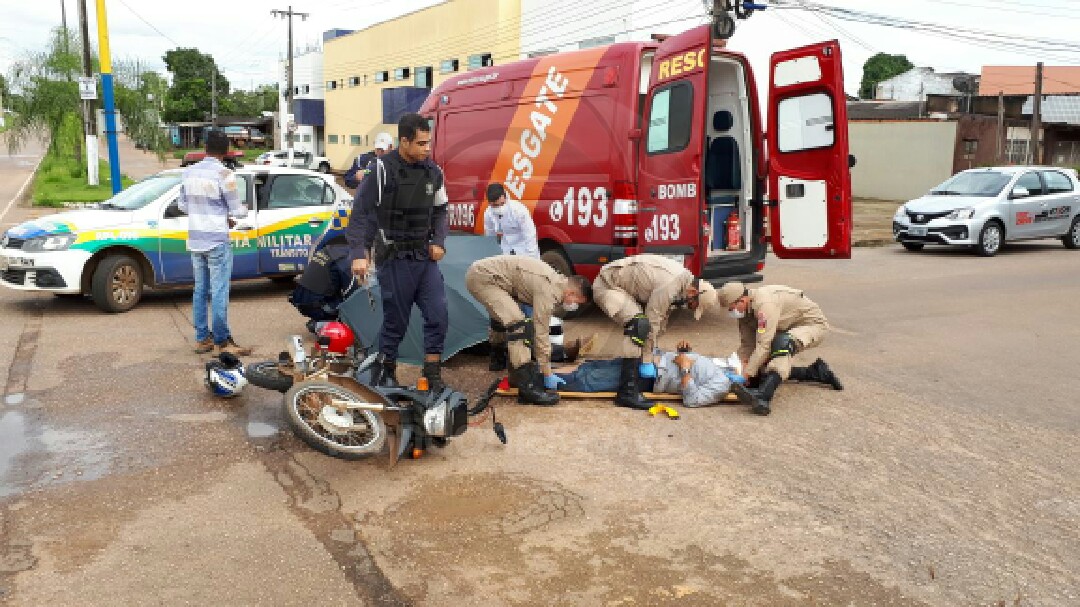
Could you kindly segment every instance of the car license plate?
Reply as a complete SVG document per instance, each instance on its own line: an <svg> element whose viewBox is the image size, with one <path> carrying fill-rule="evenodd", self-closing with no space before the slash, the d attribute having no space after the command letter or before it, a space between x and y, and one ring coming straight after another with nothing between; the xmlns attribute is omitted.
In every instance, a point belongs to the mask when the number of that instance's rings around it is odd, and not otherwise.
<svg viewBox="0 0 1080 607"><path fill-rule="evenodd" d="M928 228L924 227L917 227L913 226L908 229L908 234L912 236L926 236L928 233Z"/></svg>

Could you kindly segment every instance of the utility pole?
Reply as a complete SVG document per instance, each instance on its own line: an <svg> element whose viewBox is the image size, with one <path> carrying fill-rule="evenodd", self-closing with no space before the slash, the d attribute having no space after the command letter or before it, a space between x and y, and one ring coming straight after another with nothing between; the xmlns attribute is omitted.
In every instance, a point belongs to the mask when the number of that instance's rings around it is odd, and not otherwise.
<svg viewBox="0 0 1080 607"><path fill-rule="evenodd" d="M113 194L119 193L122 188L116 126L115 121L115 107L113 78L108 33L107 14L105 0L96 0L99 49L104 108L105 134L108 144L108 150L111 185Z"/></svg>
<svg viewBox="0 0 1080 607"><path fill-rule="evenodd" d="M212 74L212 99L211 120L213 128L217 126L217 100L216 77L216 66L215 64Z"/></svg>
<svg viewBox="0 0 1080 607"><path fill-rule="evenodd" d="M94 186L99 185L99 171L98 148L96 121L96 104L90 100L82 100L84 136L87 151L87 170L88 184ZM78 13L80 24L83 76L89 78L93 77L88 24L88 13L86 7L86 0L78 0Z"/></svg>
<svg viewBox="0 0 1080 607"><path fill-rule="evenodd" d="M64 40L64 53L70 53L68 38L68 31L66 15L66 0L61 0L62 23L62 27ZM70 76L69 79L70 82Z"/></svg>
<svg viewBox="0 0 1080 607"><path fill-rule="evenodd" d="M998 98L998 112L997 135L997 143L995 163L999 165L1003 164L1002 154L1004 138L1004 116L1003 91L999 91Z"/></svg>
<svg viewBox="0 0 1080 607"><path fill-rule="evenodd" d="M271 13L273 17L281 17L287 19L288 25L288 57L286 103L287 111L287 115L281 119L283 131L294 115L293 100L294 76L293 36L292 17L298 16L305 20L309 15L309 13L304 13L294 12L290 4L287 10L272 10ZM293 139L291 131L286 130L287 144L289 155L288 163L291 167L292 161Z"/></svg>
<svg viewBox="0 0 1080 607"><path fill-rule="evenodd" d="M1042 165L1042 157L1040 144L1041 118L1041 102L1043 79L1043 62L1038 62L1036 68L1035 88L1033 100L1033 110L1031 123L1030 142L1030 153L1033 165Z"/></svg>

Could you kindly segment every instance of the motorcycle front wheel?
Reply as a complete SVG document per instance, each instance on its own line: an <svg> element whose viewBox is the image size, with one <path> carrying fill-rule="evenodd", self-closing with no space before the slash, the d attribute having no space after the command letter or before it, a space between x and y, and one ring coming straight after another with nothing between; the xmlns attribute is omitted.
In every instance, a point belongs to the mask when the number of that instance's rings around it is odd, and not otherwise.
<svg viewBox="0 0 1080 607"><path fill-rule="evenodd" d="M361 396L335 384L325 381L312 380L295 383L285 395L285 416L291 428L306 444L319 451L330 456L349 460L362 458L380 453L384 448L387 436L387 428L383 419L377 412L359 409L342 410L332 405L334 400L356 403L365 402Z"/></svg>

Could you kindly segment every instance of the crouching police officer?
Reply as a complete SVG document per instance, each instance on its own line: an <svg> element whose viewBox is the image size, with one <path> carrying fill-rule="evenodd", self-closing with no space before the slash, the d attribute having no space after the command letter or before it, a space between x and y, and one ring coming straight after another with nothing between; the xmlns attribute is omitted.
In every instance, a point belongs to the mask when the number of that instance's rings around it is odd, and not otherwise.
<svg viewBox="0 0 1080 607"><path fill-rule="evenodd" d="M809 367L792 367L792 357L798 352L819 345L829 330L829 325L820 307L804 295L803 291L780 285L765 286L749 290L741 282L731 282L723 285L717 292L720 305L727 307L730 315L738 320L741 341L739 355L743 362L745 377L758 379L758 388L750 391L752 411L760 415L768 415L771 411L771 399L782 381L787 379L823 383L838 391L843 389L841 382L820 357Z"/></svg>
<svg viewBox="0 0 1080 607"><path fill-rule="evenodd" d="M621 326L626 337L619 353L622 362L620 379L615 401L615 405L639 409L648 409L652 405L641 396L639 378L656 378L656 370L652 353L658 337L664 332L671 307L684 307L695 311L695 320L699 320L705 309L716 301L716 292L711 285L698 279L680 263L658 255L644 254L626 258L604 265L593 284L595 301L608 316Z"/></svg>
<svg viewBox="0 0 1080 607"><path fill-rule="evenodd" d="M591 300L591 289L587 280L580 276L564 277L541 260L517 255L502 255L478 260L472 264L466 274L466 285L469 291L487 310L491 319L493 349L505 343L508 350L510 365L509 381L519 389L519 402L541 405L555 405L559 399L557 394L544 392L544 388L554 389L565 380L553 374L550 363L552 350L548 333L548 329L554 307L560 304L564 311L572 311ZM532 306L532 317L527 319L521 308L521 304ZM534 348L536 362L531 362Z"/></svg>
<svg viewBox="0 0 1080 607"><path fill-rule="evenodd" d="M427 120L417 114L405 114L399 122L400 147L374 160L369 177L361 180L354 202L346 232L352 258L351 273L364 279L374 262L380 287L383 310L383 322L379 336L379 351L373 371L373 384L384 386L397 385L396 370L398 348L406 332L413 304L418 306L424 319L424 341L425 355L423 372L433 391L442 387L440 361L448 325L447 302L443 278L437 263L445 254L445 240L448 233L447 198L442 170L430 158L431 131Z"/></svg>

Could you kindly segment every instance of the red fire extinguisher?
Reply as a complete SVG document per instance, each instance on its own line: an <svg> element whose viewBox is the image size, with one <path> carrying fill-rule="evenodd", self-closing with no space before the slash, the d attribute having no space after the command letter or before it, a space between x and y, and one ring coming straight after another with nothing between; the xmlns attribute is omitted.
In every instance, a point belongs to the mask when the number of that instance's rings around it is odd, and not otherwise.
<svg viewBox="0 0 1080 607"><path fill-rule="evenodd" d="M727 217L726 224L726 230L727 250L739 250L742 248L739 215L737 211L732 213Z"/></svg>

